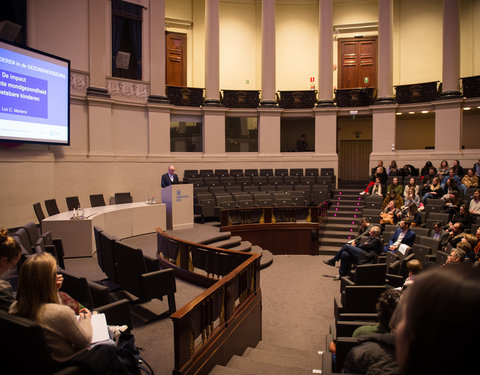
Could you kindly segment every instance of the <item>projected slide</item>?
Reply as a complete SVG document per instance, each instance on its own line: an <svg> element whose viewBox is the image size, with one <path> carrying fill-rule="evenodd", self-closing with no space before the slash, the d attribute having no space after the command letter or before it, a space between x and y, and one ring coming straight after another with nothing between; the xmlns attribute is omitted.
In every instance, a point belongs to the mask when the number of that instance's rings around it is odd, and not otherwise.
<svg viewBox="0 0 480 375"><path fill-rule="evenodd" d="M69 61L37 51L22 48L0 41L0 140L10 140L59 144L69 144Z"/></svg>

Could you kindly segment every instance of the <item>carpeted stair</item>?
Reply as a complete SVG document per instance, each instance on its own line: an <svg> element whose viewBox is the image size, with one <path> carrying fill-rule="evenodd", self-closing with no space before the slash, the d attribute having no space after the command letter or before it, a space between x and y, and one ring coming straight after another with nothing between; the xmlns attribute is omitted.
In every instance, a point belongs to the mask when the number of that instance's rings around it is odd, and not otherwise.
<svg viewBox="0 0 480 375"><path fill-rule="evenodd" d="M363 196L359 195L359 189L355 188L341 188L334 191L334 195L330 201L330 207L328 211L328 220L326 225L320 232L320 238L319 255L331 255L336 253L345 243L356 235L358 219L361 218L364 204Z"/></svg>
<svg viewBox="0 0 480 375"><path fill-rule="evenodd" d="M323 352L314 353L301 350L294 348L289 348L267 343L261 341L255 348L248 348L242 356L233 356L226 366L215 366L210 373L212 375L231 375L251 374L274 375L295 375L318 374L322 373L322 362Z"/></svg>

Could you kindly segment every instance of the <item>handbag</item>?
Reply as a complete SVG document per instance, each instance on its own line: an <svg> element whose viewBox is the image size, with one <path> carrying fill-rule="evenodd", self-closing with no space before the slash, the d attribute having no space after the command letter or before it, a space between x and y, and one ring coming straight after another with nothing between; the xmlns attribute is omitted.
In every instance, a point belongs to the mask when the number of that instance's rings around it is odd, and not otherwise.
<svg viewBox="0 0 480 375"><path fill-rule="evenodd" d="M118 355L120 359L126 368L133 374L138 374L142 372L148 375L154 375L154 372L150 365L140 356L140 350L144 350L135 346L135 337L130 333L124 332L120 335L116 350Z"/></svg>

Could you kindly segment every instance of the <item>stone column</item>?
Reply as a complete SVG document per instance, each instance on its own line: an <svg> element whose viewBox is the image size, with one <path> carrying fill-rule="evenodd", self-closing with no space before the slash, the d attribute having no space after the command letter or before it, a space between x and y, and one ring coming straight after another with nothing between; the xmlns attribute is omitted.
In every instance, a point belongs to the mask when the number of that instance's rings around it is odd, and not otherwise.
<svg viewBox="0 0 480 375"><path fill-rule="evenodd" d="M442 98L454 98L462 96L459 90L460 66L460 36L459 13L459 0L443 0L443 56L442 79Z"/></svg>
<svg viewBox="0 0 480 375"><path fill-rule="evenodd" d="M379 0L379 15L378 60L378 88L377 103L390 103L395 102L392 93L393 87L393 0Z"/></svg>
<svg viewBox="0 0 480 375"><path fill-rule="evenodd" d="M149 11L150 17L150 60L149 64L150 70L150 95L148 99L149 102L168 103L165 86L166 80L166 64L165 41L165 0L157 0L151 2Z"/></svg>
<svg viewBox="0 0 480 375"><path fill-rule="evenodd" d="M275 0L263 0L262 3L262 95L261 106L276 106L275 96L276 90L276 73L275 54L276 50L275 41Z"/></svg>
<svg viewBox="0 0 480 375"><path fill-rule="evenodd" d="M105 20L107 16L106 2L95 0L89 0L89 65L90 83L87 91L87 95L91 96L110 97L106 88L106 76L110 71L108 67L111 66L111 52L105 48L107 39L105 24ZM111 18L111 11L109 13Z"/></svg>
<svg viewBox="0 0 480 375"><path fill-rule="evenodd" d="M216 106L220 105L219 96L219 0L206 0L205 3L205 101L205 105L211 105Z"/></svg>
<svg viewBox="0 0 480 375"><path fill-rule="evenodd" d="M332 95L333 81L332 67L333 65L333 45L332 41L333 19L333 0L319 0L319 68L318 81L319 85L318 98L318 106L329 106L333 105Z"/></svg>

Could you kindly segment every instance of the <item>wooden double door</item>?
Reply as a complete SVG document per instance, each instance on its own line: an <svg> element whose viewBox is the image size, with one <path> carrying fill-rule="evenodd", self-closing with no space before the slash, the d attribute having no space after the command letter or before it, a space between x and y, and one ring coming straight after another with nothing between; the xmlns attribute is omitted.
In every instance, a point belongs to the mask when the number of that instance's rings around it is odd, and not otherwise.
<svg viewBox="0 0 480 375"><path fill-rule="evenodd" d="M377 87L377 36L372 37L368 37L345 39L338 39L339 50L338 55L339 66L338 79L338 89L345 89L367 87Z"/></svg>

